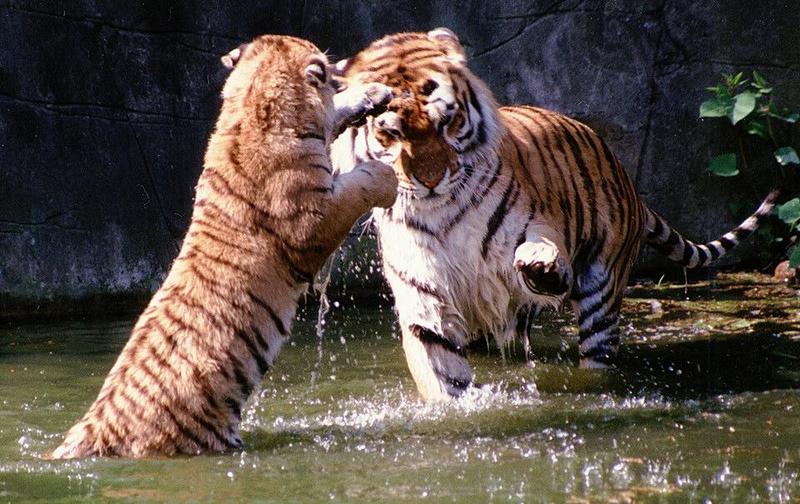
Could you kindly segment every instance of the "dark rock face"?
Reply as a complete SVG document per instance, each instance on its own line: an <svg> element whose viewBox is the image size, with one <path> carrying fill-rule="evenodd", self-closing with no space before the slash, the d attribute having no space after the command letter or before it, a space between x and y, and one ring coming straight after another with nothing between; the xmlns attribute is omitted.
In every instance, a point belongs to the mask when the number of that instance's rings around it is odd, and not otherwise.
<svg viewBox="0 0 800 504"><path fill-rule="evenodd" d="M308 0L304 2L221 0L201 2L24 1L0 0L0 221L0 303L79 299L104 294L140 294L155 290L172 262L189 221L194 186L202 166L203 153L219 107L218 94L225 76L219 57L240 43L267 31L307 37L334 57L348 56L383 34L448 26L458 33L471 56L473 71L487 81L501 103L532 103L579 118L599 131L619 155L646 201L691 238L709 239L739 222L727 209L729 201L754 201L753 193L767 193L775 167L764 154L752 188L744 177L727 180L710 177L704 170L709 158L736 145L721 123L697 121L697 107L704 97L702 88L715 83L720 72L760 70L774 86L779 102L800 107L800 10L791 2L772 0L763 2L613 1L373 2ZM354 276L350 290L363 281L363 275ZM661 265L647 255L643 266ZM376 289L374 274L363 286Z"/></svg>

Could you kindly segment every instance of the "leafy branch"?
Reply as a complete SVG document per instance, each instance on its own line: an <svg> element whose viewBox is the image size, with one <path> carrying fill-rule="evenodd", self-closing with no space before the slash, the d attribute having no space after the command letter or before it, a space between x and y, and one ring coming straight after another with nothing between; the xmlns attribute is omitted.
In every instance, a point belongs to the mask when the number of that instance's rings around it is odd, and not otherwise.
<svg viewBox="0 0 800 504"><path fill-rule="evenodd" d="M714 95L700 105L699 118L727 118L735 132L741 166L751 180L754 175L748 161L743 139L745 135L750 135L769 142L773 150L773 155L780 167L782 179L786 179L785 167L791 165L800 165L800 158L795 148L785 142L780 134L795 125L800 119L800 113L779 108L773 101L772 88L758 71L753 71L751 79L745 79L743 73L731 74L723 74L721 82L714 86L705 89ZM723 177L733 177L741 174L736 152L726 152L712 158L707 169L715 175ZM792 230L800 230L800 198L795 198L778 207L778 215L781 220L789 225ZM794 244L789 252L790 264L793 268L800 266L800 246Z"/></svg>

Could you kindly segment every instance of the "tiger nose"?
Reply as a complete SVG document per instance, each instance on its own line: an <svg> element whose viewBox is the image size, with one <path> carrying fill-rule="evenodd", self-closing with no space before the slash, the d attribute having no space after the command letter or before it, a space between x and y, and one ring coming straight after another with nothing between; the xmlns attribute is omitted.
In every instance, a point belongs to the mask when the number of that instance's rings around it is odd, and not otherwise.
<svg viewBox="0 0 800 504"><path fill-rule="evenodd" d="M431 190L435 188L440 183L443 178L443 173L438 175L426 176L415 175L415 177L422 185Z"/></svg>

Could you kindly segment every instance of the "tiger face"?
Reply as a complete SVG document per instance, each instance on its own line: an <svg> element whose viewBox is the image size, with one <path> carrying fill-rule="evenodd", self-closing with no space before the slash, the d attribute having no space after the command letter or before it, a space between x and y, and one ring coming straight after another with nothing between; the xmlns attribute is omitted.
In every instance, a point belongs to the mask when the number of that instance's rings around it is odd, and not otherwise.
<svg viewBox="0 0 800 504"><path fill-rule="evenodd" d="M463 159L489 143L489 139L496 136L497 123L495 119L496 106L490 93L467 68L465 52L454 33L443 27L426 33L402 33L389 36L375 42L351 59L339 62L336 66L337 74L345 86L368 82L380 82L393 88L393 97L386 112L367 121L368 154L394 166L399 182L400 193L417 200L445 202L462 178Z"/></svg>

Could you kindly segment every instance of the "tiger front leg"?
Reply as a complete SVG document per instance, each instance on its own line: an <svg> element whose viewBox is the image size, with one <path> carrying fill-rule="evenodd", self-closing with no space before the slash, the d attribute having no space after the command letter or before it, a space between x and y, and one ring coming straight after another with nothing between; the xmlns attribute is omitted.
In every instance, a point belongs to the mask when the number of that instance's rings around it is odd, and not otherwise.
<svg viewBox="0 0 800 504"><path fill-rule="evenodd" d="M531 225L526 232L526 240L515 249L513 264L523 285L530 291L535 294L558 296L565 294L572 287L573 275L562 241L553 230L546 226L539 226Z"/></svg>
<svg viewBox="0 0 800 504"><path fill-rule="evenodd" d="M416 324L402 326L402 343L410 372L422 397L427 401L436 401L447 400L461 396L473 381L472 371L467 361L465 350L435 331Z"/></svg>
<svg viewBox="0 0 800 504"><path fill-rule="evenodd" d="M397 179L393 169L386 164L376 161L370 161L356 166L352 171L336 174L334 178L333 190L329 208L325 220L321 224L326 228L326 234L339 240L330 251L341 241L360 216L366 213L374 207L388 208L393 205L397 195Z"/></svg>

